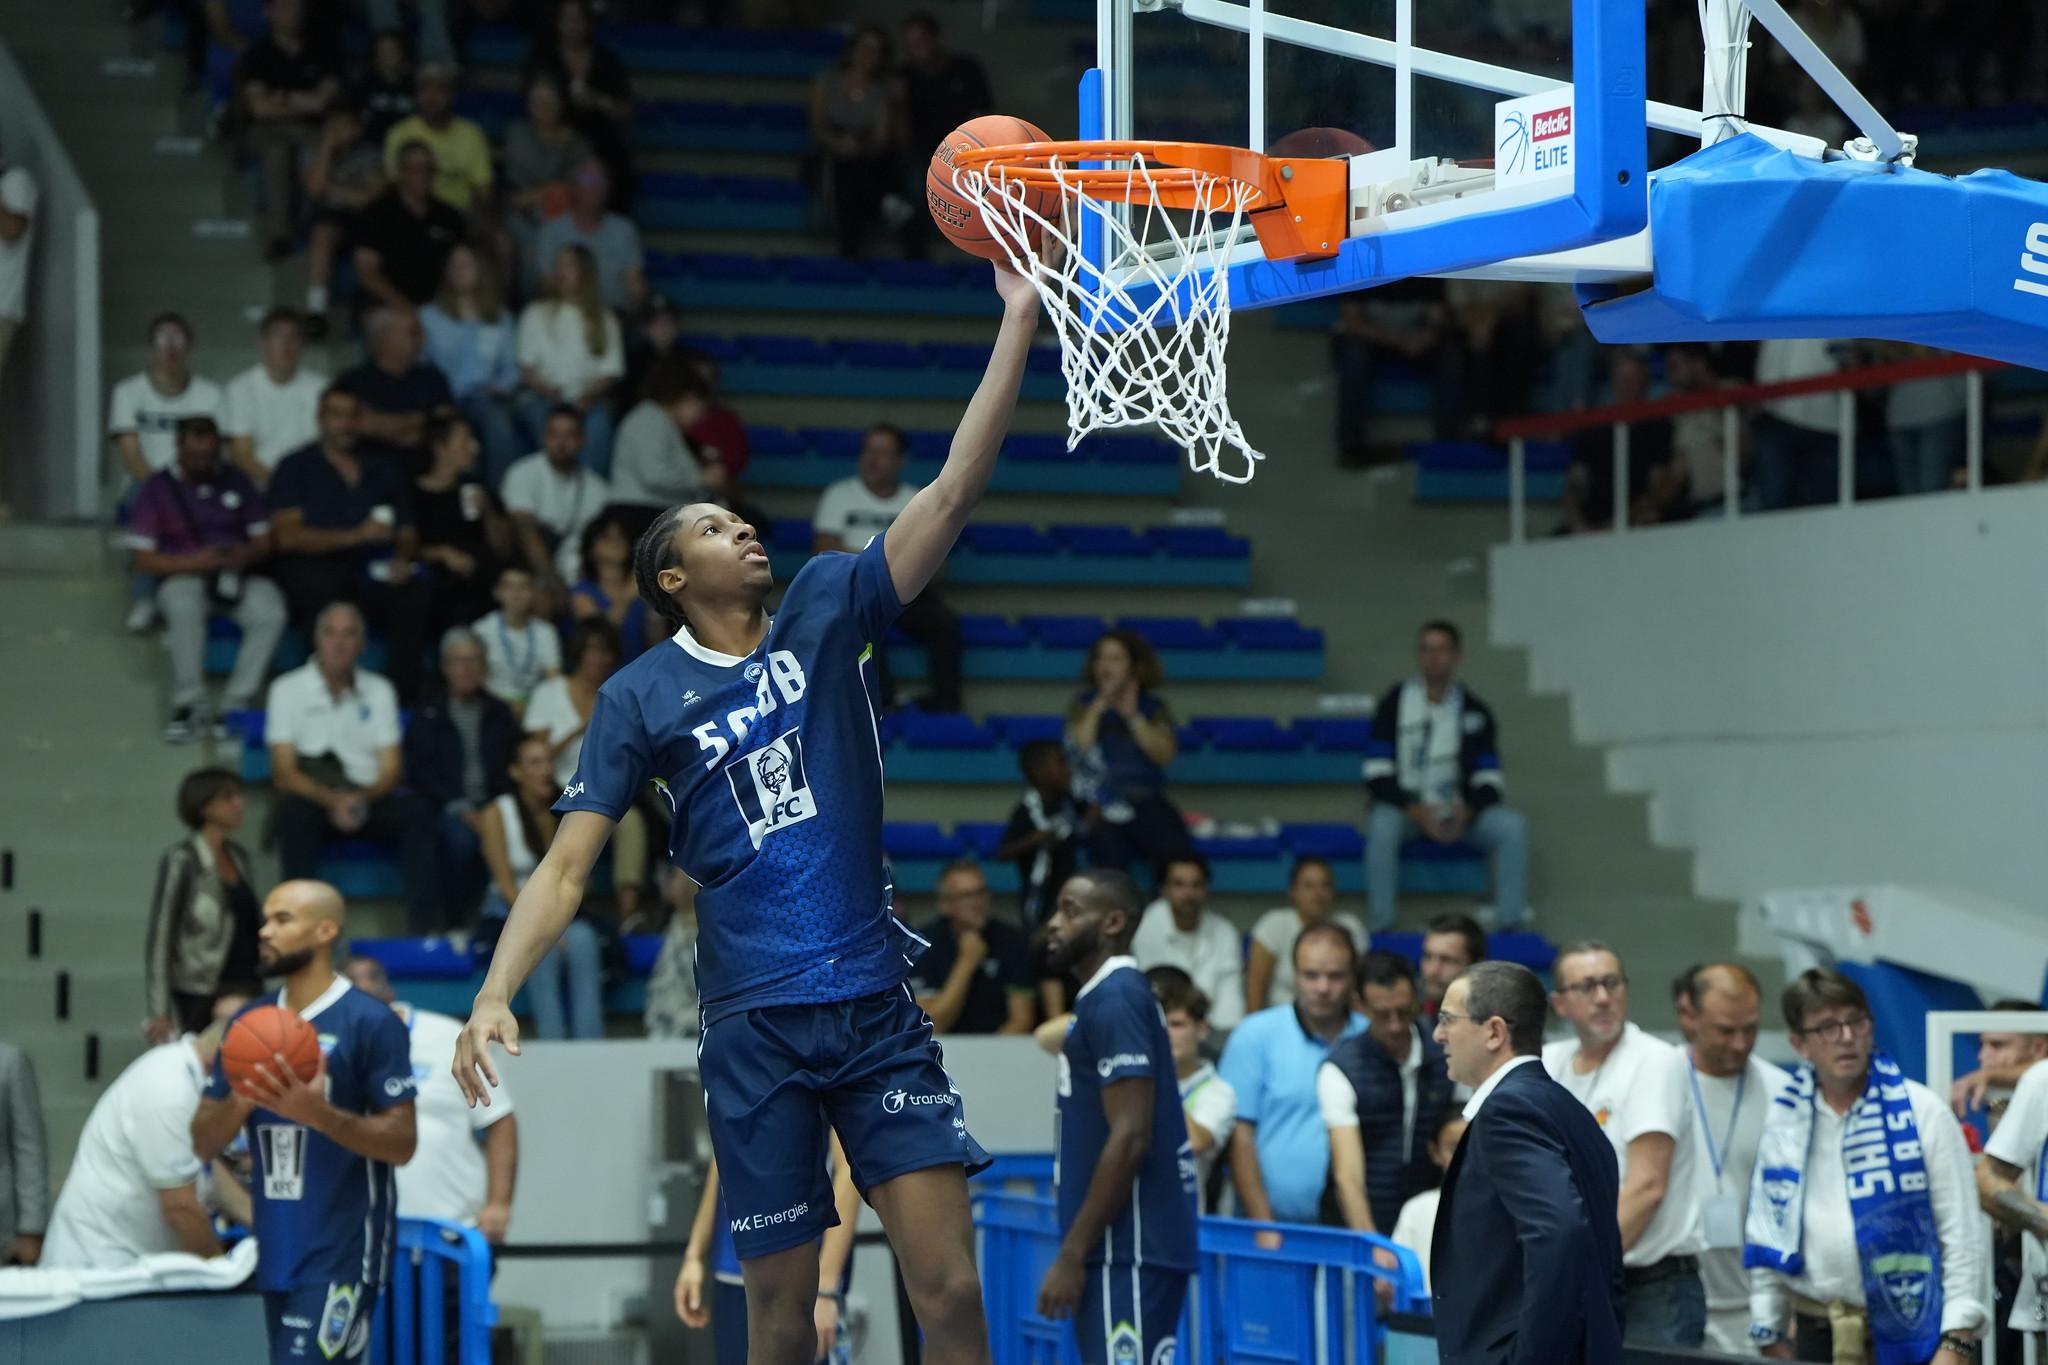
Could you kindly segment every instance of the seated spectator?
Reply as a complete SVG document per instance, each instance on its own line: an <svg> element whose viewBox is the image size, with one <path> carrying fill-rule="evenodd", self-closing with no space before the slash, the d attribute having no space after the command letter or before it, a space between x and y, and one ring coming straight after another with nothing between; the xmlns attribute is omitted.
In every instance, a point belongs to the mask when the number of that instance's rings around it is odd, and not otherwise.
<svg viewBox="0 0 2048 1365"><path fill-rule="evenodd" d="M212 381L192 372L195 339L190 325L180 314L166 312L151 320L147 333L150 357L144 369L116 383L109 404L108 432L121 465L136 486L146 482L154 472L172 467L177 453L176 427L182 417L203 416L219 421L225 400L221 388Z"/></svg>
<svg viewBox="0 0 2048 1365"><path fill-rule="evenodd" d="M372 40L369 65L351 94L351 102L361 111L366 135L381 153L390 129L416 112L417 104L411 52L403 33L392 28L376 31Z"/></svg>
<svg viewBox="0 0 2048 1365"><path fill-rule="evenodd" d="M397 694L388 680L358 666L365 642L364 617L352 603L336 602L320 612L313 634L313 656L306 664L275 679L269 691L265 727L275 793L273 811L283 880L316 879L324 843L340 836L397 847L402 862L408 933L435 934L447 926L440 887L435 814L426 799L400 788L404 780Z"/></svg>
<svg viewBox="0 0 2048 1365"><path fill-rule="evenodd" d="M204 665L209 617L216 613L233 617L242 631L235 664L223 693L223 710L238 710L255 702L286 621L285 601L274 582L250 572L271 557L272 541L268 510L252 480L222 460L219 435L212 418L190 417L179 420L177 463L153 475L136 498L128 533L137 572L154 579L156 603L166 624L165 643L173 664L170 712L162 734L169 743L185 743L199 737L215 713L206 704Z"/></svg>
<svg viewBox="0 0 2048 1365"><path fill-rule="evenodd" d="M1419 970L1422 993L1422 1013L1427 1018L1434 1021L1451 982L1472 966L1487 959L1488 939L1485 930L1469 915L1448 912L1435 915L1427 922L1422 941Z"/></svg>
<svg viewBox="0 0 2048 1365"><path fill-rule="evenodd" d="M1614 429L1609 425L1578 431L1570 437L1571 459L1564 491L1565 527L1572 535L1612 529L1616 521L1617 490L1615 484ZM1629 526L1650 526L1661 520L1665 502L1671 501L1673 428L1669 418L1652 418L1628 423L1627 489ZM1643 402L1651 396L1647 358L1633 347L1608 347L1610 402L1617 405Z"/></svg>
<svg viewBox="0 0 2048 1365"><path fill-rule="evenodd" d="M318 400L328 381L325 375L301 363L305 340L303 320L295 310L275 307L265 314L259 326L259 362L231 379L225 389L222 428L230 440L234 463L259 489L267 483L274 467L286 455L318 438Z"/></svg>
<svg viewBox="0 0 2048 1365"><path fill-rule="evenodd" d="M685 348L682 353L704 386L706 406L703 415L686 429L685 437L706 463L719 465L724 469L727 499L736 500L749 458L749 446L745 425L738 413L722 401L720 364L714 356L694 348Z"/></svg>
<svg viewBox="0 0 2048 1365"><path fill-rule="evenodd" d="M671 914L654 964L647 979L644 1024L647 1038L669 1040L696 1038L700 1033L700 999L695 980L697 929L693 907L679 904Z"/></svg>
<svg viewBox="0 0 2048 1365"><path fill-rule="evenodd" d="M1676 414L1670 419L1671 457L1664 470L1664 485L1657 496L1659 521L1678 521L1724 515L1727 467L1723 452L1724 412L1715 408ZM1663 348L1668 388L1673 396L1710 392L1727 386L1716 370L1709 349L1701 343L1679 343ZM1737 425L1738 471L1740 466L1742 427Z"/></svg>
<svg viewBox="0 0 2048 1365"><path fill-rule="evenodd" d="M1493 929L1514 930L1526 924L1527 826L1522 814L1502 804L1504 782L1495 723L1490 709L1456 680L1462 653L1460 632L1448 621L1430 621L1417 634L1418 675L1392 688L1377 701L1364 769L1371 802L1366 856L1370 925L1375 932L1390 929L1397 923L1400 847L1408 838L1421 837L1443 846L1471 842L1491 853L1494 886Z"/></svg>
<svg viewBox="0 0 2048 1365"><path fill-rule="evenodd" d="M1175 1065L1191 1151L1197 1163L1199 1208L1213 1213L1212 1174L1219 1156L1228 1149L1237 1109L1235 1092L1202 1053L1212 1031L1208 1019L1211 1003L1188 975L1175 967L1162 965L1145 970L1163 1014Z"/></svg>
<svg viewBox="0 0 2048 1365"><path fill-rule="evenodd" d="M29 262L39 186L27 167L11 164L0 155L0 380L5 378L9 353L24 319ZM0 526L13 519L8 494L6 441L0 438Z"/></svg>
<svg viewBox="0 0 2048 1365"><path fill-rule="evenodd" d="M561 88L550 75L537 74L527 82L526 118L512 123L505 132L501 157L509 226L528 265L546 258L535 253L535 244L543 223L563 213L570 201L575 170L594 155L589 143L567 122L567 105Z"/></svg>
<svg viewBox="0 0 2048 1365"><path fill-rule="evenodd" d="M380 141L372 141L366 134L360 114L345 106L330 113L323 123L320 138L301 174L301 186L313 213L308 248L305 312L308 335L324 337L329 329L327 317L336 263L359 243L365 213L387 193ZM396 236L389 236L386 250L401 249ZM383 301L411 302L396 292ZM362 258L350 255L360 270ZM406 221L394 225L406 229Z"/></svg>
<svg viewBox="0 0 2048 1365"><path fill-rule="evenodd" d="M1066 744L1076 759L1076 797L1101 808L1089 842L1094 866L1126 868L1139 859L1156 867L1192 851L1182 815L1164 794L1165 769L1178 751L1173 716L1157 690L1164 680L1157 655L1143 638L1129 631L1110 631L1094 642L1082 673L1084 688L1073 700L1067 712Z"/></svg>
<svg viewBox="0 0 2048 1365"><path fill-rule="evenodd" d="M1239 932L1226 917L1207 909L1211 874L1206 860L1191 852L1168 859L1162 874L1159 898L1146 908L1132 942L1132 954L1142 971L1169 965L1186 973L1209 1003L1207 1019L1218 1029L1231 1031L1244 1016L1243 953Z"/></svg>
<svg viewBox="0 0 2048 1365"><path fill-rule="evenodd" d="M454 397L442 372L423 361L424 333L419 315L410 309L385 308L372 311L365 320L367 358L365 362L340 375L334 386L355 396L362 404L358 427L365 455L390 457L411 477L423 472L432 460L424 439L429 424L455 415Z"/></svg>
<svg viewBox="0 0 2048 1365"><path fill-rule="evenodd" d="M261 0L199 0L199 9L205 31L203 68L209 116L219 114L230 104L234 91L234 73L242 57L260 37L264 26L264 14Z"/></svg>
<svg viewBox="0 0 2048 1365"><path fill-rule="evenodd" d="M1373 388L1376 369L1389 361L1419 363L1434 353L1442 337L1445 320L1440 280L1415 279L1395 282L1378 289L1339 296L1338 319L1331 337L1331 359L1338 389L1337 454L1342 468L1364 468L1369 462L1368 430L1374 417Z"/></svg>
<svg viewBox="0 0 2048 1365"><path fill-rule="evenodd" d="M581 459L601 475L609 475L614 437L609 395L624 372L624 349L620 326L599 295L593 259L587 249L573 245L562 248L554 258L546 296L528 305L520 317L517 336L517 357L524 387L518 403L528 432L538 434L550 409L561 404L573 405L583 413L585 444Z"/></svg>
<svg viewBox="0 0 2048 1365"><path fill-rule="evenodd" d="M42 1113L32 1061L18 1046L0 1040L0 1130L11 1139L0 1147L0 1238L0 1266L36 1266L40 1257L50 1210L47 1154Z"/></svg>
<svg viewBox="0 0 2048 1365"><path fill-rule="evenodd" d="M206 1168L194 1151L189 1128L225 1029L206 1027L195 1037L173 1038L132 1061L98 1098L87 1118L50 1220L40 1266L45 1269L110 1270L131 1268L145 1256L178 1251L205 1259L223 1254L204 1195Z"/></svg>
<svg viewBox="0 0 2048 1365"><path fill-rule="evenodd" d="M404 0L405 7L413 11L417 29L417 48L423 65L441 65L451 67L458 61L450 26L449 13L452 0ZM365 16L374 33L393 34L403 32L400 12L401 0L364 0Z"/></svg>
<svg viewBox="0 0 2048 1365"><path fill-rule="evenodd" d="M619 633L611 621L595 617L577 622L565 642L564 674L539 684L529 701L523 719L527 734L546 739L553 764L553 788L556 793L574 780L585 730L599 689L621 663ZM648 864L648 823L636 805L621 818L609 844L613 858L613 879L620 923L635 919Z"/></svg>
<svg viewBox="0 0 2048 1365"><path fill-rule="evenodd" d="M483 447L485 480L495 488L527 447L515 419L513 403L520 384L514 321L504 302L497 263L485 261L477 245L464 242L450 252L439 293L419 314L425 337L424 360L446 379L460 413L475 431Z"/></svg>
<svg viewBox="0 0 2048 1365"><path fill-rule="evenodd" d="M901 478L907 452L907 438L895 424L875 423L864 436L856 474L829 484L820 496L813 518L813 553L861 551L892 524L920 487ZM958 618L933 584L906 606L896 626L927 650L929 694L921 704L928 711L958 712L962 704L963 649ZM886 665L886 651L876 651L880 688L885 703L893 702L893 680Z"/></svg>
<svg viewBox="0 0 2048 1365"><path fill-rule="evenodd" d="M341 72L331 49L312 44L305 30L305 0L266 0L267 33L243 53L236 69L237 105L247 153L259 161L263 169L265 258L278 261L292 254L296 218L298 166L320 136L323 119L342 94Z"/></svg>
<svg viewBox="0 0 2048 1365"><path fill-rule="evenodd" d="M1237 1096L1237 1124L1231 1138L1230 1165L1240 1216L1264 1222L1316 1223L1320 1220L1329 1167L1330 1146L1316 1091L1319 1069L1341 1041L1365 1032L1366 1020L1351 1010L1356 954L1344 929L1327 921L1303 932L1295 946L1296 1001L1248 1016L1231 1034L1218 1070Z"/></svg>
<svg viewBox="0 0 2048 1365"><path fill-rule="evenodd" d="M1318 1099L1330 1146L1331 1199L1337 1222L1356 1231L1388 1235L1408 1198L1435 1183L1439 1176L1427 1153L1440 1116L1453 1106L1453 1088L1442 1047L1419 1025L1420 1003L1413 966L1401 955L1379 949L1360 958L1357 990L1368 1024L1366 1031L1337 1044L1317 1073Z"/></svg>
<svg viewBox="0 0 2048 1365"><path fill-rule="evenodd" d="M561 664L559 636L554 624L535 615L536 595L532 573L515 563L500 569L493 589L497 608L475 622L473 628L483 643L487 662L486 688L521 714L530 695L541 682L559 675Z"/></svg>
<svg viewBox="0 0 2048 1365"><path fill-rule="evenodd" d="M1465 1132L1467 1121L1460 1109L1453 1107L1442 1112L1429 1139L1428 1157L1437 1174L1437 1183L1413 1195L1403 1204L1390 1236L1395 1243L1415 1253L1421 1263L1425 1288L1429 1288L1430 1261L1434 1230L1441 1194L1441 1180Z"/></svg>
<svg viewBox="0 0 2048 1365"><path fill-rule="evenodd" d="M953 51L946 45L939 20L930 11L917 11L904 18L898 31L902 53L901 78L908 149L935 148L954 129L995 109L986 71L974 57ZM912 256L926 256L934 233L929 214L912 214L905 225L906 248ZM921 167L915 170L913 199L922 198L924 173Z"/></svg>
<svg viewBox="0 0 2048 1365"><path fill-rule="evenodd" d="M420 546L418 559L428 572L436 626L466 625L489 610L500 565L508 561L514 549L511 525L494 491L475 477L479 445L473 431L464 420L435 419L427 429L426 442L433 464L414 482L413 497Z"/></svg>
<svg viewBox="0 0 2048 1365"><path fill-rule="evenodd" d="M1344 927L1361 953L1370 939L1363 923L1350 911L1334 911L1336 892L1334 870L1327 860L1316 855L1297 858L1290 873L1289 905L1265 912L1254 924L1245 975L1245 1008L1249 1012L1293 1002L1292 955L1294 942L1308 925L1330 921Z"/></svg>
<svg viewBox="0 0 2048 1365"><path fill-rule="evenodd" d="M169 847L159 859L145 947L145 1035L152 1044L168 1043L185 1033L201 1033L214 1021L216 1004L225 996L254 994L262 988L258 959L261 898L248 880L253 867L247 849L234 839L246 815L246 798L240 778L224 768L204 768L185 775L175 796L178 819L191 833Z"/></svg>
<svg viewBox="0 0 2048 1365"><path fill-rule="evenodd" d="M1027 1034L1035 1023L1034 972L1029 940L1019 928L991 915L992 898L983 872L971 858L950 863L938 879L938 918L918 931L930 943L911 968L910 987L937 1034Z"/></svg>
<svg viewBox="0 0 2048 1365"><path fill-rule="evenodd" d="M413 143L423 143L433 154L435 168L433 195L459 214L467 216L488 211L494 174L490 142L478 124L453 112L457 76L452 65L422 64L415 76L416 112L391 127L384 140L387 173L398 176L400 154Z"/></svg>
<svg viewBox="0 0 2048 1365"><path fill-rule="evenodd" d="M580 462L583 437L581 409L560 404L548 413L541 430L541 449L517 461L507 472L501 488L503 500L512 518L518 554L532 574L543 603L540 609L547 616L566 609L567 586L582 577L583 535L611 501L607 482Z"/></svg>
<svg viewBox="0 0 2048 1365"><path fill-rule="evenodd" d="M620 519L608 510L586 528L581 543L580 574L570 589L570 616L578 621L604 619L617 634L625 663L637 657L663 633L661 619L649 611L645 600L638 592L632 563L633 543Z"/></svg>
<svg viewBox="0 0 2048 1365"><path fill-rule="evenodd" d="M556 261L564 247L581 246L591 255L603 304L630 318L638 315L647 302L644 250L638 229L628 217L606 210L610 192L608 174L602 161L592 155L575 167L566 211L540 224L532 260L535 284L543 267Z"/></svg>
<svg viewBox="0 0 2048 1365"><path fill-rule="evenodd" d="M358 449L359 399L335 385L320 398L321 441L286 457L276 468L268 492L277 551L274 572L295 622L308 626L328 603L346 599L365 609L388 636L391 674L403 698L415 695L431 606L425 581L414 578L418 544L409 483L394 461Z"/></svg>
<svg viewBox="0 0 2048 1365"><path fill-rule="evenodd" d="M1954 473L1963 463L1966 438L1967 376L1959 373L1892 384L1885 394L1885 423L1898 494L1909 495L1950 490ZM1944 354L1930 347L1896 344L1887 346L1877 358L1896 361L1923 360Z"/></svg>
<svg viewBox="0 0 2048 1365"><path fill-rule="evenodd" d="M354 225L354 263L360 288L369 302L399 309L418 307L432 299L443 278L447 256L469 231L464 216L434 195L435 157L427 143L415 140L399 147L390 187L362 210Z"/></svg>
<svg viewBox="0 0 2048 1365"><path fill-rule="evenodd" d="M441 684L416 707L403 739L403 760L412 790L436 812L444 900L465 915L481 892L480 812L510 785L509 771L520 735L519 721L507 703L485 691L486 657L481 640L465 626L446 630L440 641Z"/></svg>
<svg viewBox="0 0 2048 1365"><path fill-rule="evenodd" d="M904 120L902 93L890 68L889 38L881 28L865 24L850 37L836 64L814 80L810 100L810 126L813 150L820 159L839 255L851 259L861 256L881 220L882 198L898 186L897 161L903 150Z"/></svg>
<svg viewBox="0 0 2048 1365"><path fill-rule="evenodd" d="M1522 281L1454 279L1445 283L1447 318L1436 360L1439 438L1488 437L1499 421L1528 414L1537 354L1536 296L1532 285Z"/></svg>
<svg viewBox="0 0 2048 1365"><path fill-rule="evenodd" d="M1758 506L1763 510L1831 504L1839 497L1840 395L1824 392L1768 400L1759 405L1751 427ZM1845 343L1816 339L1767 339L1758 347L1756 383L1769 384L1829 374L1839 369Z"/></svg>
<svg viewBox="0 0 2048 1365"><path fill-rule="evenodd" d="M1059 888L1077 872L1085 842L1086 814L1071 794L1071 772L1064 749L1056 741L1035 740L1020 746L1017 761L1028 787L1013 810L994 855L997 860L1015 862L1019 872L1021 927L1032 933L1051 915Z"/></svg>
<svg viewBox="0 0 2048 1365"><path fill-rule="evenodd" d="M728 486L723 466L707 460L686 438L684 432L701 419L707 408L703 384L685 358L671 353L648 374L642 400L622 419L612 448L610 466L610 512L621 519L634 540L664 511L679 504L717 499Z"/></svg>
<svg viewBox="0 0 2048 1365"><path fill-rule="evenodd" d="M635 108L626 67L618 54L596 42L591 8L586 0L561 0L555 7L553 31L536 43L527 79L543 74L551 77L567 97L569 122L607 165L612 193L611 207L617 212L631 214L637 176L626 137Z"/></svg>

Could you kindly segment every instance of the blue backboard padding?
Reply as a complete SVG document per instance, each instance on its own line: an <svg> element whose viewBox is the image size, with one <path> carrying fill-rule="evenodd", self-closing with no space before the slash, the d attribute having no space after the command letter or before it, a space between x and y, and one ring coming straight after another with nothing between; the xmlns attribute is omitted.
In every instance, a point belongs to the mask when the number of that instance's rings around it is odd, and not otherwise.
<svg viewBox="0 0 2048 1365"><path fill-rule="evenodd" d="M2048 186L1993 169L1958 178L1865 162L1819 162L1783 151L1748 134L1704 149L1654 175L1650 198L1655 256L1653 288L1620 298L1603 289L1581 289L1588 323L1601 342L1864 336L1915 342L2038 368L2048 366L2048 297L2023 286L2048 286L2048 274L2027 269L2028 257L2048 272L2048 251L2032 250L2029 239L2048 245Z"/></svg>

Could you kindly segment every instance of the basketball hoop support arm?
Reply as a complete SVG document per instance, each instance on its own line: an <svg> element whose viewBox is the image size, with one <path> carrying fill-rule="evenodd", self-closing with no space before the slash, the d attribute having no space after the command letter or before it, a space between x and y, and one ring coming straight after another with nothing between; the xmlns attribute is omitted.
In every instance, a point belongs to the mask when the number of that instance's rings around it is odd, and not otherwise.
<svg viewBox="0 0 2048 1365"><path fill-rule="evenodd" d="M1893 164L1910 155L1904 138L1782 7L1778 0L1747 0L1752 16L1767 29L1875 148L1879 160Z"/></svg>

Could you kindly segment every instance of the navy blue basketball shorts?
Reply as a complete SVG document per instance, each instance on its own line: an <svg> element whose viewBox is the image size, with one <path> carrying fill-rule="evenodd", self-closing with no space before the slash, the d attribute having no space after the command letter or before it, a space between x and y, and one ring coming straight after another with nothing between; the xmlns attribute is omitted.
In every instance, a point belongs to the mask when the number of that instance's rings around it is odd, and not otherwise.
<svg viewBox="0 0 2048 1365"><path fill-rule="evenodd" d="M1188 1272L1106 1265L1089 1267L1074 1320L1080 1360L1086 1365L1173 1365L1182 1310L1190 1279Z"/></svg>
<svg viewBox="0 0 2048 1365"><path fill-rule="evenodd" d="M264 1293L266 1321L269 1335L271 1365L325 1365L329 1362L366 1362L378 1286L351 1284L309 1284L286 1291Z"/></svg>
<svg viewBox="0 0 2048 1365"><path fill-rule="evenodd" d="M839 1135L856 1185L864 1197L871 1188L910 1172L948 1164L963 1166L972 1175L990 1160L967 1131L963 1101L949 1080L932 1026L906 985L852 1000L761 1008L722 1018L701 1032L698 1053L710 1134L736 1252L742 1261L812 1242L838 1222L827 1172L828 1127Z"/></svg>

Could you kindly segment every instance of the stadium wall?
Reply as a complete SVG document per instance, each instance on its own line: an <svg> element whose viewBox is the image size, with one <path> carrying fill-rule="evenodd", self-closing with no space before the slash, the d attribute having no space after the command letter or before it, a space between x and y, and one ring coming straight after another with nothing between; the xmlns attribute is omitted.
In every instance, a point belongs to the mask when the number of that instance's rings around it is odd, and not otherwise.
<svg viewBox="0 0 2048 1365"><path fill-rule="evenodd" d="M1491 561L1493 639L1527 648L1534 688L1569 695L1576 738L1606 747L1609 781L1619 790L1649 793L1655 840L1696 850L1696 890L1704 896L1749 900L1765 889L1876 881L1961 889L2015 905L2038 905L2048 878L2048 841L2039 836L2048 796L2048 561L2042 549L2048 488L2009 488L1495 548Z"/></svg>

